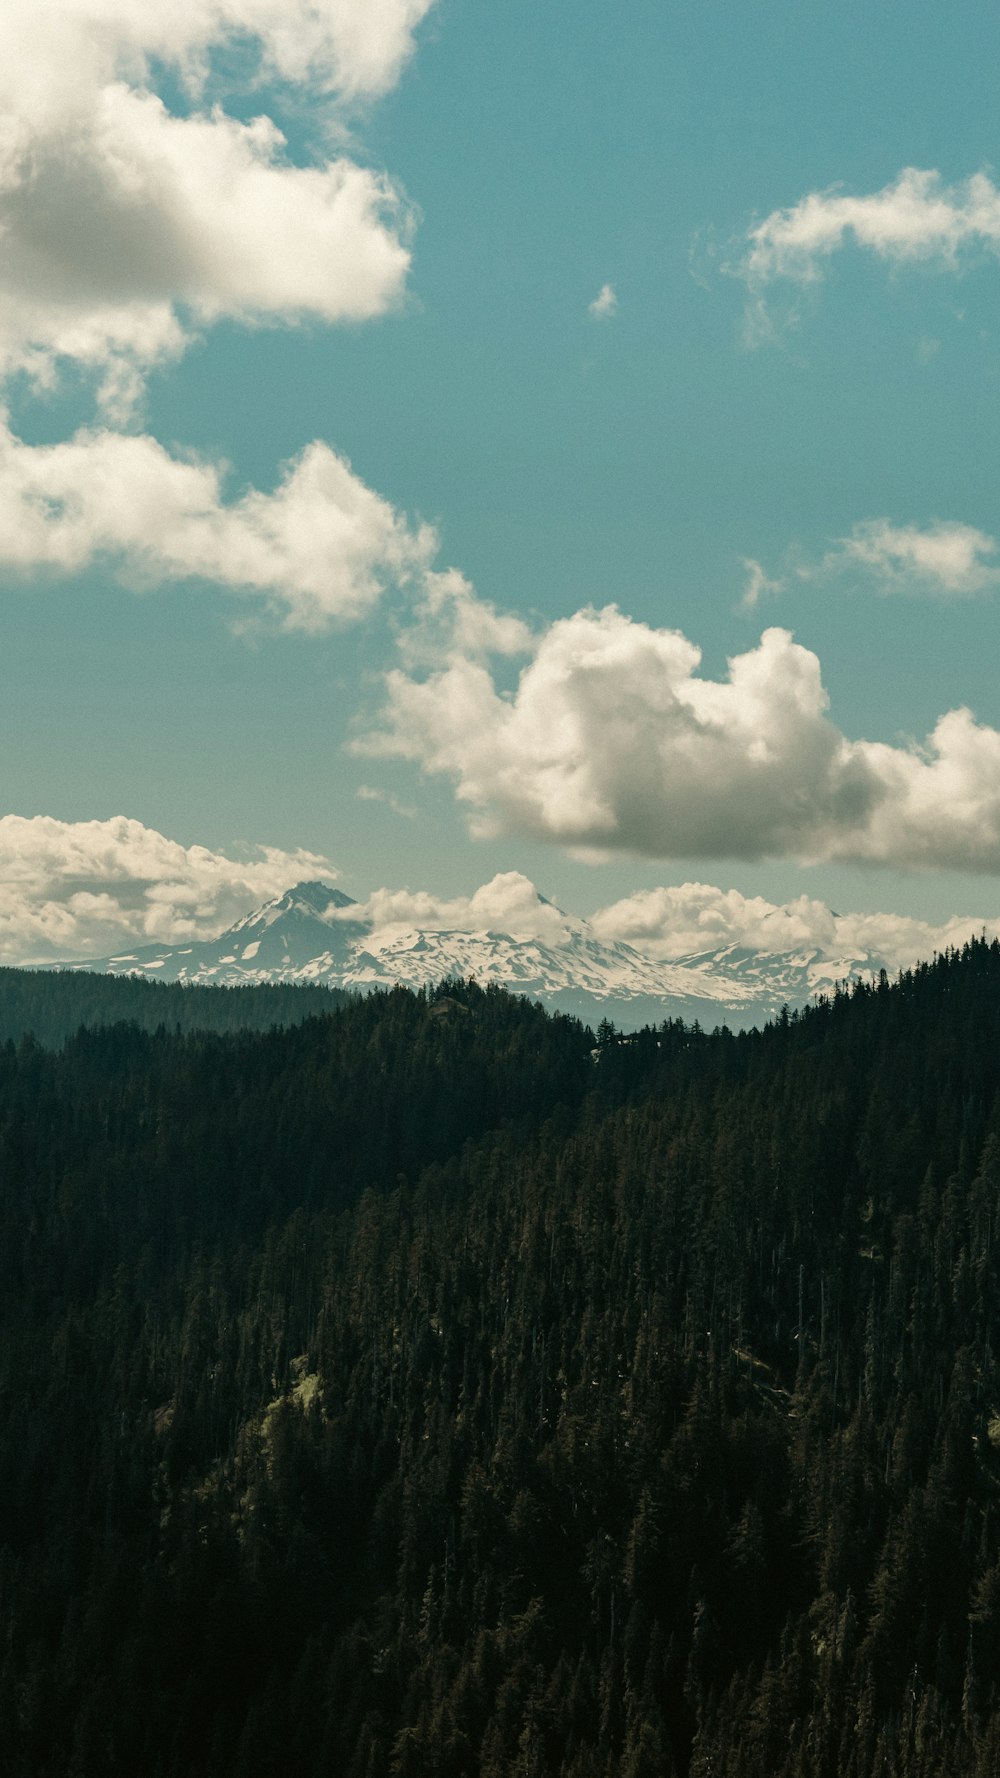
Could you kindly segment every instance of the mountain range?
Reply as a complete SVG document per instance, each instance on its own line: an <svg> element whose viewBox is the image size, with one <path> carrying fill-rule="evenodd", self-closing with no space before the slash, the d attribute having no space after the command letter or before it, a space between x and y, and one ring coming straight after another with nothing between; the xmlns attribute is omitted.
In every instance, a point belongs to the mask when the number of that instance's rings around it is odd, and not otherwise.
<svg viewBox="0 0 1000 1778"><path fill-rule="evenodd" d="M495 983L535 997L551 1009L570 1012L592 1023L606 1018L625 1030L670 1017L739 1029L762 1024L787 1007L801 1006L838 983L877 972L882 960L870 954L835 958L776 933L773 950L754 950L732 944L667 961L647 956L623 941L602 941L585 919L565 914L538 895L537 909L543 937L493 930L443 929L398 921L376 923L359 903L324 882L302 882L237 920L218 938L179 945L151 944L101 959L61 964L60 968L214 985L303 982L364 992L400 984L417 989L454 976Z"/></svg>

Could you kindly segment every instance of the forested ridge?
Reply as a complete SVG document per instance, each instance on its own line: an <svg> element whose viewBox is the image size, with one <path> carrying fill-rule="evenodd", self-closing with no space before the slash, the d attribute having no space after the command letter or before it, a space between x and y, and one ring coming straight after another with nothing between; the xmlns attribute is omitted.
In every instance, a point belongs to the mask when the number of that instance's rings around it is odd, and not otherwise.
<svg viewBox="0 0 1000 1778"><path fill-rule="evenodd" d="M51 971L0 967L0 1041L15 1040L30 1032L41 1044L58 1047L80 1028L126 1021L146 1030L216 1031L263 1030L295 1024L310 1016L321 1016L350 998L346 991L312 984L268 983L226 986L163 982L147 977L111 976L84 969Z"/></svg>
<svg viewBox="0 0 1000 1778"><path fill-rule="evenodd" d="M1000 947L982 942L745 1035L666 1024L628 1039L547 1014L526 999L453 981L429 996L396 989L271 1032L145 1031L129 1023L79 1030L56 1051L29 1038L0 1047L0 1768L6 1777L305 1778L996 1778L1000 1754Z"/></svg>

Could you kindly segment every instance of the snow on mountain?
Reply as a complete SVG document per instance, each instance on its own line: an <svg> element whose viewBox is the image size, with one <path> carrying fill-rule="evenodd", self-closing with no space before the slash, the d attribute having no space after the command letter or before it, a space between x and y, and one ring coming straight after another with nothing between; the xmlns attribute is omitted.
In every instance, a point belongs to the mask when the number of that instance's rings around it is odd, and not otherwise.
<svg viewBox="0 0 1000 1778"><path fill-rule="evenodd" d="M217 939L178 946L147 945L111 957L67 964L64 968L224 985L298 981L363 991L401 984L418 989L454 976L501 984L593 1022L605 1017L626 1028L671 1017L740 1028L772 1019L784 1005L800 1005L846 978L870 973L879 960L866 957L833 959L811 948L771 954L730 945L667 962L650 958L622 940L601 941L586 921L563 913L531 890L544 937L495 930L416 925L401 919L377 919L351 898L321 882L302 882L239 919Z"/></svg>

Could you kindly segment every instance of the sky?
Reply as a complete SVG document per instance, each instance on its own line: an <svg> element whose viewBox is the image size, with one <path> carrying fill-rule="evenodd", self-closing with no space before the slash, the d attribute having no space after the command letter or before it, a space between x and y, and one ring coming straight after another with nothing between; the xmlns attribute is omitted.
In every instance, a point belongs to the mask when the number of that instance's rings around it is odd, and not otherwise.
<svg viewBox="0 0 1000 1778"><path fill-rule="evenodd" d="M0 822L0 960L100 955L121 938L203 935L300 876L323 875L362 900L384 886L454 910L499 875L520 907L524 879L572 910L671 954L700 932L756 932L761 906L794 905L812 931L837 914L880 917L904 950L1000 915L1000 513L1000 179L994 169L1000 16L986 3L818 6L806 0L489 6L477 0L53 0L9 0L0 19L0 590L6 790Z"/></svg>

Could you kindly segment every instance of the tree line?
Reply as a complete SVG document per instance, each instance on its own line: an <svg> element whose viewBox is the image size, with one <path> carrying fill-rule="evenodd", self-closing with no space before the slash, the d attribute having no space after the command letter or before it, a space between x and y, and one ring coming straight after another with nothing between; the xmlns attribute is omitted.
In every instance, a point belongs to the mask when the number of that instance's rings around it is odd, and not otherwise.
<svg viewBox="0 0 1000 1778"><path fill-rule="evenodd" d="M310 1016L321 1016L350 999L348 992L307 983L269 983L223 986L195 983L166 983L147 976L111 976L85 970L45 970L0 967L0 1043L30 1034L45 1047L59 1047L80 1028L128 1021L146 1031L166 1030L235 1032L248 1029L264 1031L297 1023Z"/></svg>

